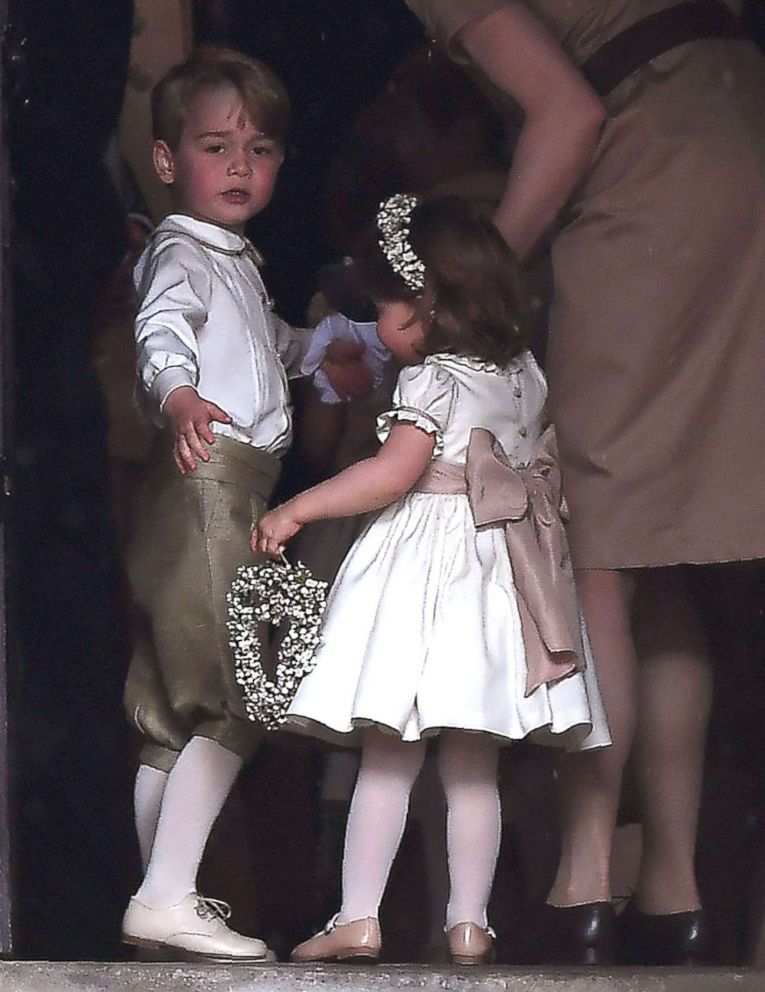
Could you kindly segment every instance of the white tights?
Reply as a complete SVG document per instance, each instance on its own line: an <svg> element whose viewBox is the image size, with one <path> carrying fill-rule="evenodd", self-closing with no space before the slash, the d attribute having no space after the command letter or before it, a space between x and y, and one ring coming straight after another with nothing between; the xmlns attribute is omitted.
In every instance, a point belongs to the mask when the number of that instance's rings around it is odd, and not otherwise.
<svg viewBox="0 0 765 992"><path fill-rule="evenodd" d="M196 888L196 877L209 835L242 766L242 759L215 741L202 737L193 737L181 752L171 772L167 774L144 765L139 767L135 789L135 814L141 854L145 869L145 878L135 897L153 908L166 908L176 904Z"/></svg>
<svg viewBox="0 0 765 992"><path fill-rule="evenodd" d="M143 871L147 869L152 849L164 792L169 774L146 764L141 764L136 775L134 790L134 814Z"/></svg>
<svg viewBox="0 0 765 992"><path fill-rule="evenodd" d="M366 733L360 770L349 813L343 865L343 898L339 921L344 923L367 917L377 917L382 896L405 828L410 794L425 755L424 741L406 743L395 737L370 728ZM446 928L468 921L487 926L486 912L499 850L501 817L497 780L497 746L488 736L446 730L439 735L438 766L447 802L447 846L451 895L446 912Z"/></svg>

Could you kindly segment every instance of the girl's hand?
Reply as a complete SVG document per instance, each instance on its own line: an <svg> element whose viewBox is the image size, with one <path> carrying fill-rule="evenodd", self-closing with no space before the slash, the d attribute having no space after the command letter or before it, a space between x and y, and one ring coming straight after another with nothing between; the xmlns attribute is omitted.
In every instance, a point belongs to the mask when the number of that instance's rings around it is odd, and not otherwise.
<svg viewBox="0 0 765 992"><path fill-rule="evenodd" d="M261 552L276 557L283 553L285 542L299 531L303 525L295 519L289 508L289 504L285 504L268 512L262 517L251 535L251 547L254 552Z"/></svg>

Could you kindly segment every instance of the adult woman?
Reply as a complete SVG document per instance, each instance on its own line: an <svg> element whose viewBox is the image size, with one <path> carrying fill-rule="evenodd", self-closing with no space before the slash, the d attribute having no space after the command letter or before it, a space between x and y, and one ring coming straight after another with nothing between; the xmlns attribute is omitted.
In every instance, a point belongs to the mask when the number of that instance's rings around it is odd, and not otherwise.
<svg viewBox="0 0 765 992"><path fill-rule="evenodd" d="M552 244L555 283L547 367L572 519L572 553L615 743L609 754L579 757L566 768L563 857L550 897L561 933L561 955L596 960L609 957L609 856L623 767L634 737L645 844L631 915L634 933L643 935L656 964L691 960L701 952L700 902L692 865L711 681L704 638L689 592L687 571L678 565L765 557L765 520L751 518L748 493L764 491L765 461L751 458L753 432L758 433L764 339L761 329L765 292L765 62L722 2L703 0L674 6L667 0L406 0L428 27L458 57L466 57L520 106L525 118L497 222L511 246L526 256L563 205L568 204ZM631 604L639 611L637 666L629 614ZM584 75L599 88L600 102Z"/></svg>

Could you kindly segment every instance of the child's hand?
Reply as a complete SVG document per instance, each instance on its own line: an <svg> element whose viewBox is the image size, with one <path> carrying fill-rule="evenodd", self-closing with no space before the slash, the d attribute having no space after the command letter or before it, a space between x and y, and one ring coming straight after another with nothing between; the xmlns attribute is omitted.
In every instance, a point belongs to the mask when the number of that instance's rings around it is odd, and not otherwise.
<svg viewBox="0 0 765 992"><path fill-rule="evenodd" d="M262 517L251 535L251 547L254 552L263 552L276 558L283 553L285 542L300 530L303 525L294 518L287 503L268 512Z"/></svg>
<svg viewBox="0 0 765 992"><path fill-rule="evenodd" d="M321 367L326 374L330 384L339 397L346 399L363 396L371 392L374 386L374 378L372 372L363 360L365 345L361 342L346 341L336 338L329 343Z"/></svg>
<svg viewBox="0 0 765 992"><path fill-rule="evenodd" d="M182 475L197 469L197 464L195 456L205 462L210 459L205 444L214 444L214 436L208 425L212 422L231 423L231 417L215 404L200 397L191 386L182 386L172 391L163 405L163 413L169 421L175 434L173 452L176 464Z"/></svg>

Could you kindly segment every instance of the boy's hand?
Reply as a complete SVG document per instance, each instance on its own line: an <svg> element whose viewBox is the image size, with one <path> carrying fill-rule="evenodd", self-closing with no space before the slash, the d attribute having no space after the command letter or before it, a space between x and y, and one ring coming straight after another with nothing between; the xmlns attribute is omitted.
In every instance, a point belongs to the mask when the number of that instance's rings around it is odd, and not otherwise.
<svg viewBox="0 0 765 992"><path fill-rule="evenodd" d="M289 504L285 504L266 513L261 519L251 535L251 547L254 552L262 552L277 558L283 552L285 542L300 530L303 525L294 518L289 508Z"/></svg>
<svg viewBox="0 0 765 992"><path fill-rule="evenodd" d="M191 386L182 386L172 391L163 405L163 413L170 423L175 436L173 451L175 462L182 475L197 469L196 457L205 462L209 460L209 454L205 445L214 443L214 436L209 426L211 422L231 423L231 417L215 404L200 397Z"/></svg>
<svg viewBox="0 0 765 992"><path fill-rule="evenodd" d="M366 395L375 387L372 373L363 360L365 346L362 342L344 341L336 338L329 343L321 367L326 374L330 384L339 397L345 400Z"/></svg>

